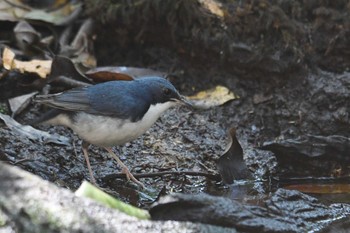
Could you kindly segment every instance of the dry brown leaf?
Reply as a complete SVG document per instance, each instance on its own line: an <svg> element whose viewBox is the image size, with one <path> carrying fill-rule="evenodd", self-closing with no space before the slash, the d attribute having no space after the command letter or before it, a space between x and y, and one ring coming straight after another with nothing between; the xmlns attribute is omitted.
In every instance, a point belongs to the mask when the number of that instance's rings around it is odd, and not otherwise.
<svg viewBox="0 0 350 233"><path fill-rule="evenodd" d="M3 58L2 56L3 61L3 65L6 70L11 70L12 68L12 64L15 57L15 53L10 50L11 49L5 48L3 52Z"/></svg>
<svg viewBox="0 0 350 233"><path fill-rule="evenodd" d="M4 114L0 113L0 118L6 125L10 130L21 137L26 138L37 141L42 142L59 144L60 145L65 145L70 146L70 139L64 136L63 136L56 134L50 134L47 132L39 130L36 129L31 126L27 125L23 125L19 123L9 116Z"/></svg>
<svg viewBox="0 0 350 233"><path fill-rule="evenodd" d="M27 12L27 9L24 7L14 7L14 5L20 5L20 6L22 5L17 2L19 1L8 1L10 2L4 1L0 1L0 20L3 21L8 21L15 22L19 20L19 18Z"/></svg>
<svg viewBox="0 0 350 233"><path fill-rule="evenodd" d="M294 185L290 185L283 187L286 189L293 190L297 190L301 192L307 193L322 194L335 194L346 193L350 193L350 184L296 184Z"/></svg>
<svg viewBox="0 0 350 233"><path fill-rule="evenodd" d="M38 20L56 25L67 25L78 16L82 9L82 4L78 1L61 1L63 0L52 1L47 4L43 3L43 1L34 1L41 5L45 8L40 9L30 6L31 1L8 0L6 1L0 1L0 20L3 20L15 22L22 19Z"/></svg>
<svg viewBox="0 0 350 233"><path fill-rule="evenodd" d="M200 0L199 2L201 3L203 7L204 7L211 13L219 17L224 17L224 10L223 12L221 3L218 2L213 0Z"/></svg>
<svg viewBox="0 0 350 233"><path fill-rule="evenodd" d="M31 98L39 92L33 92L31 93L20 96L15 97L8 100L10 108L12 112L12 116L10 117L13 117L23 111L30 103Z"/></svg>
<svg viewBox="0 0 350 233"><path fill-rule="evenodd" d="M237 138L236 133L236 128L230 128L227 133L229 141L224 152L217 161L217 167L220 174L224 183L229 184L233 184L234 180L247 179L251 179L253 174L249 171L243 158L243 150Z"/></svg>
<svg viewBox="0 0 350 233"><path fill-rule="evenodd" d="M86 71L86 75L94 80L94 81L99 82L104 81L123 80L127 80L129 81L135 79L133 78L138 78L148 76L157 76L164 77L165 73L146 68L130 67L120 66L116 66L114 67L99 67L92 69L87 72Z"/></svg>
<svg viewBox="0 0 350 233"><path fill-rule="evenodd" d="M221 105L231 100L237 99L240 97L239 96L230 91L228 88L219 85L214 88L204 91L199 92L195 95L193 96L189 96L188 99L190 99L194 107L205 109Z"/></svg>
<svg viewBox="0 0 350 233"><path fill-rule="evenodd" d="M15 59L15 54L10 49L6 48L5 48L3 52L3 65L5 69L10 70L17 70L21 73L34 73L41 77L42 78L46 78L46 76L50 73L52 61L50 60L36 60L36 59L29 61L20 61Z"/></svg>

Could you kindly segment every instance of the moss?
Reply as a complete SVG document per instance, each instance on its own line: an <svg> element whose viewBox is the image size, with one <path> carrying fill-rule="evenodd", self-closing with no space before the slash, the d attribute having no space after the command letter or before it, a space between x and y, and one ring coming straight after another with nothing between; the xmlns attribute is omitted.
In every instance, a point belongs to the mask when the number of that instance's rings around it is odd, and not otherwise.
<svg viewBox="0 0 350 233"><path fill-rule="evenodd" d="M2 227L6 225L7 223L7 218L5 214L0 210L0 227Z"/></svg>
<svg viewBox="0 0 350 233"><path fill-rule="evenodd" d="M4 114L8 114L9 112L7 107L4 103L0 103L0 113Z"/></svg>

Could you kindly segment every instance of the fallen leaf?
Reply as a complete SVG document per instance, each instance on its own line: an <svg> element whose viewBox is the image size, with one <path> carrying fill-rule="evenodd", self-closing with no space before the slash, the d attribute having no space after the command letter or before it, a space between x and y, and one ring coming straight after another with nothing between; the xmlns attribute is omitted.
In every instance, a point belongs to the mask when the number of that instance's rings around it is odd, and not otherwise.
<svg viewBox="0 0 350 233"><path fill-rule="evenodd" d="M224 152L220 157L217 162L217 167L220 174L222 178L224 183L228 184L232 184L235 180L246 179L250 179L252 176L250 172L247 167L243 158L243 150L236 136L236 128L231 128L228 132L229 143L228 143L226 148Z"/></svg>
<svg viewBox="0 0 350 233"><path fill-rule="evenodd" d="M28 23L25 21L21 21L15 26L14 30L14 34L17 42L17 46L23 51L25 51L36 45L40 42L41 35Z"/></svg>
<svg viewBox="0 0 350 233"><path fill-rule="evenodd" d="M89 70L86 74L87 76L91 78L95 81L97 82L101 82L117 80L132 80L135 78L147 76L165 76L165 73L145 68L129 67L121 66L117 66L115 67L100 67L93 69Z"/></svg>
<svg viewBox="0 0 350 233"><path fill-rule="evenodd" d="M33 20L39 20L56 25L60 26L61 25L66 25L70 23L74 18L78 16L82 9L82 5L79 3L75 4L71 3L72 4L67 4L63 7L56 9L58 10L48 12L44 10L33 10L23 16L23 18Z"/></svg>
<svg viewBox="0 0 350 233"><path fill-rule="evenodd" d="M64 36L61 37L59 41L60 47L60 55L66 56L71 58L75 65L79 66L80 70L84 71L84 72L88 70L96 67L97 62L94 53L93 39L95 36L95 24L93 19L89 18L82 23L77 33L69 27L63 32ZM73 40L70 42L69 38L73 37L72 33L76 33Z"/></svg>
<svg viewBox="0 0 350 233"><path fill-rule="evenodd" d="M3 20L15 22L24 19L34 20L38 20L56 25L66 25L76 18L82 10L82 4L78 1L64 1L60 0L54 1L40 5L44 1L28 1L10 0L5 1L0 1L0 20ZM44 8L38 10L34 4L32 8L30 4L23 4L26 3L39 3L39 5Z"/></svg>
<svg viewBox="0 0 350 233"><path fill-rule="evenodd" d="M31 101L30 101L33 96L39 92L34 92L24 95L15 97L8 100L10 107L10 108L12 112L12 117L13 117L18 114L22 111L29 105Z"/></svg>
<svg viewBox="0 0 350 233"><path fill-rule="evenodd" d="M230 91L228 88L219 85L214 88L204 91L199 92L195 95L186 98L190 99L194 107L202 109L206 109L217 106L221 105L231 100L237 99L240 97L239 96Z"/></svg>
<svg viewBox="0 0 350 233"><path fill-rule="evenodd" d="M5 47L4 49L2 58L3 62L3 67L7 70L11 70L13 65L13 62L15 57L15 53L13 52L9 49Z"/></svg>
<svg viewBox="0 0 350 233"><path fill-rule="evenodd" d="M9 21L14 22L18 21L21 16L25 14L28 10L28 8L26 7L22 7L22 4L17 1L13 0L8 0L8 2L6 1L0 1L0 20L3 21ZM21 7L14 7L14 5L19 6Z"/></svg>
<svg viewBox="0 0 350 233"><path fill-rule="evenodd" d="M82 197L86 197L102 204L106 206L111 208L116 209L130 216L137 217L135 218L142 219L150 219L150 215L148 211L133 206L129 204L123 202L113 197L94 186L88 182L84 181L75 193L76 196Z"/></svg>
<svg viewBox="0 0 350 233"><path fill-rule="evenodd" d="M6 70L17 70L21 73L34 73L41 77L42 78L46 78L46 76L50 73L52 61L50 60L40 60L34 59L30 61L23 61L17 60L15 59L15 55L10 49L6 48L5 48L3 52L3 65Z"/></svg>
<svg viewBox="0 0 350 233"><path fill-rule="evenodd" d="M211 13L221 18L224 17L224 11L222 9L222 5L221 3L214 0L199 0L199 1L202 5L205 8Z"/></svg>
<svg viewBox="0 0 350 233"><path fill-rule="evenodd" d="M62 56L56 56L53 58L50 76L49 78L50 82L61 76L69 78L73 80L77 80L86 83L91 83L91 80L83 74L82 73L69 58Z"/></svg>
<svg viewBox="0 0 350 233"><path fill-rule="evenodd" d="M4 114L0 114L0 119L2 119L10 130L16 133L20 136L22 137L29 138L29 139L41 142L49 143L49 142L61 145L65 145L70 146L70 142L69 144L70 139L66 137L60 135L54 134L52 135L44 131L38 130L28 125L23 125L19 123L9 116Z"/></svg>
<svg viewBox="0 0 350 233"><path fill-rule="evenodd" d="M350 193L350 184L297 184L293 185L288 185L283 188L291 190L297 190L301 192L307 193L320 194L333 194Z"/></svg>

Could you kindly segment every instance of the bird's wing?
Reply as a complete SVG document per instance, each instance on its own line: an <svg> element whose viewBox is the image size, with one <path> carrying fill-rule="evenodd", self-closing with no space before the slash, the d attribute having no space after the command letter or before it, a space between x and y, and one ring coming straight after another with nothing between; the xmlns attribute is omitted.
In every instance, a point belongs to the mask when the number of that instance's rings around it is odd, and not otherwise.
<svg viewBox="0 0 350 233"><path fill-rule="evenodd" d="M78 88L67 91L62 93L45 95L40 95L36 96L35 101L36 102L45 104L50 106L56 108L69 111L88 111L90 107L90 103L87 90L88 87L84 87L82 88Z"/></svg>
<svg viewBox="0 0 350 233"><path fill-rule="evenodd" d="M149 107L145 98L135 98L136 89L125 88L125 86L121 83L114 83L110 82L93 86L73 89L62 93L38 96L36 97L35 101L41 103L48 105L52 107L68 111L79 111L97 115L112 116L118 117L122 119L130 119L133 121L140 119Z"/></svg>
<svg viewBox="0 0 350 233"><path fill-rule="evenodd" d="M90 113L95 114L118 117L122 119L130 119L133 121L139 120L149 108L150 104L148 100L149 98L149 93L143 88L139 88L138 83L132 83L129 81L125 82L119 81L114 82L110 82L105 85L97 85L90 89L89 90L89 95L94 97L90 107Z"/></svg>

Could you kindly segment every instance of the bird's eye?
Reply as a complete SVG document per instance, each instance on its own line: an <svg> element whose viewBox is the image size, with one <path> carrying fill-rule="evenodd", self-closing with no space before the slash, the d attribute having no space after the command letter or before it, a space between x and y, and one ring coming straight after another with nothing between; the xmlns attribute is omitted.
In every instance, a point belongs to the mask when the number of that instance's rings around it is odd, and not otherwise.
<svg viewBox="0 0 350 233"><path fill-rule="evenodd" d="M163 91L164 94L168 96L169 95L171 94L171 90L168 88L164 88Z"/></svg>

